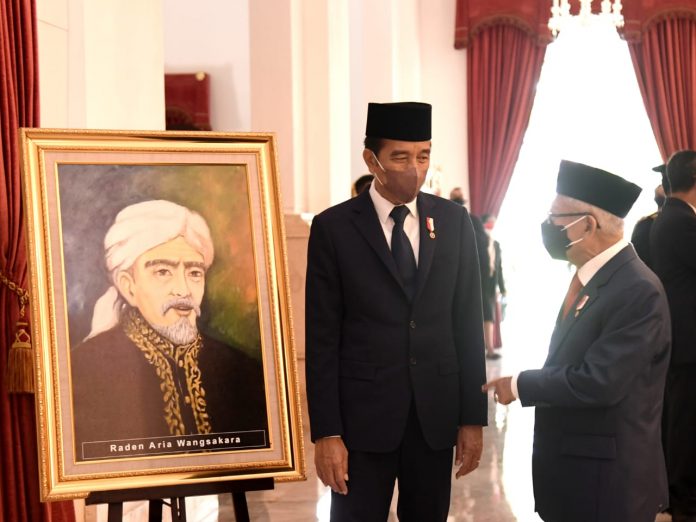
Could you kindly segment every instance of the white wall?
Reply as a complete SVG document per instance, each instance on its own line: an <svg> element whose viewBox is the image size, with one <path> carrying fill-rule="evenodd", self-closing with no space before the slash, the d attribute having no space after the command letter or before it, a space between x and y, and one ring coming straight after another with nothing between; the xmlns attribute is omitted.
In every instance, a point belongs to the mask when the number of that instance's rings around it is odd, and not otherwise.
<svg viewBox="0 0 696 522"><path fill-rule="evenodd" d="M454 20L457 0L420 0L420 27L421 77L423 99L433 105L433 147L430 170L441 173L442 181L442 195L447 198L452 187L461 186L468 200L467 118L466 83L466 50L454 50Z"/></svg>
<svg viewBox="0 0 696 522"><path fill-rule="evenodd" d="M40 74L39 90L40 98L40 115L41 125L45 127L61 127L68 126L69 115L68 98L68 85L69 81L68 70L68 16L68 0L37 0L37 24L39 45L38 46Z"/></svg>
<svg viewBox="0 0 696 522"><path fill-rule="evenodd" d="M351 182L366 171L361 155L367 105L371 101L425 101L433 104L433 154L430 171L442 174L443 196L456 184L467 188L466 131L466 52L453 49L454 0L203 0L193 9L187 0L38 0L41 110L42 126L138 129L160 129L164 127L163 72L208 72L211 76L211 124L216 131L273 131L277 136L280 182L286 212L318 211L349 197Z"/></svg>
<svg viewBox="0 0 696 522"><path fill-rule="evenodd" d="M41 123L43 127L95 128L110 129L164 129L163 58L161 4L159 0L144 2L137 0L102 0L95 2L80 0L37 0L40 85Z"/></svg>
<svg viewBox="0 0 696 522"><path fill-rule="evenodd" d="M188 73L205 72L210 75L210 102L211 128L216 131L249 131L251 127L250 39L249 0L203 0L193 3L189 0L164 0L163 8L164 34L164 68L166 73ZM272 38L272 32L268 31L265 37Z"/></svg>

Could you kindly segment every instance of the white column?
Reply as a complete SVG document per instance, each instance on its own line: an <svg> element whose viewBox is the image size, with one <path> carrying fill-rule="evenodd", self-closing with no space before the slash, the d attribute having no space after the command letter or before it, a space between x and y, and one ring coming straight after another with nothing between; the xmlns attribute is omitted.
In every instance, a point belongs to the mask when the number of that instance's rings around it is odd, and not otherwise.
<svg viewBox="0 0 696 522"><path fill-rule="evenodd" d="M350 5L350 24L351 120L351 139L350 143L351 163L351 179L353 180L368 172L362 157L363 144L368 102L384 103L393 101L393 54L392 49L393 35L392 4L391 0L353 0Z"/></svg>
<svg viewBox="0 0 696 522"><path fill-rule="evenodd" d="M55 127L121 129L164 129L163 51L162 34L162 6L160 0L101 0L97 2L81 0L37 0L41 112L42 127Z"/></svg>
<svg viewBox="0 0 696 522"><path fill-rule="evenodd" d="M254 0L249 3L251 130L259 132L275 132L278 150L278 162L281 194L286 211L295 211L294 154L293 62L292 57L293 25L292 1Z"/></svg>
<svg viewBox="0 0 696 522"><path fill-rule="evenodd" d="M164 88L162 6L161 0L99 0L82 2L84 46L85 126L91 128L133 129L164 129Z"/></svg>
<svg viewBox="0 0 696 522"><path fill-rule="evenodd" d="M68 119L68 72L67 68L68 58L68 0L37 0L36 6L37 12L38 46L40 77L39 87L40 103L40 115L41 125L45 127L63 127L67 125Z"/></svg>
<svg viewBox="0 0 696 522"><path fill-rule="evenodd" d="M302 33L302 62L301 73L303 78L302 111L304 142L303 152L306 178L307 210L315 213L350 197L350 147L351 133L350 92L348 0L308 0L302 3L301 15Z"/></svg>

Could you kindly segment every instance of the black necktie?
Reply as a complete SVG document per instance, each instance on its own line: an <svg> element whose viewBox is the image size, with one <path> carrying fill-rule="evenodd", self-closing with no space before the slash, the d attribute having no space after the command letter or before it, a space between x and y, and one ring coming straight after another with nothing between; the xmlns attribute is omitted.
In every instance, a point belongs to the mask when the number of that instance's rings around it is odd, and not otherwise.
<svg viewBox="0 0 696 522"><path fill-rule="evenodd" d="M405 232L403 227L405 219L409 212L408 208L402 205L394 207L390 214L394 222L391 240L391 252L396 264L403 283L409 297L412 301L415 291L417 268L416 262L412 246Z"/></svg>

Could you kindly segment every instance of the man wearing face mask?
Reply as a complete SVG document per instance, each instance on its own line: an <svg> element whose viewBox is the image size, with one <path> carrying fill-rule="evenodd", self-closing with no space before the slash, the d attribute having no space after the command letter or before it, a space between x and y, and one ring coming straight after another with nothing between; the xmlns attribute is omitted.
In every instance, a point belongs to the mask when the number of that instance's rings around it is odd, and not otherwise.
<svg viewBox="0 0 696 522"><path fill-rule="evenodd" d="M319 479L332 488L331 521L386 522L396 480L399 487L398 515L401 521L446 521L449 507L453 453L458 477L475 470L481 457L482 426L486 424L487 404L479 389L485 381L485 369L480 284L474 231L465 207L421 192L429 164L431 144L431 105L420 103L369 103L363 160L375 178L369 190L314 217L309 241L306 298L306 372L311 434L315 447L315 462Z"/></svg>
<svg viewBox="0 0 696 522"><path fill-rule="evenodd" d="M652 522L667 503L666 474L661 442L661 420L663 392L670 353L670 327L668 306L662 285L653 272L640 261L632 246L623 239L623 220L640 193L639 187L605 171L574 162L561 161L556 194L548 219L542 224L542 240L552 258L571 262L577 269L559 313L546 361L541 369L524 371L516 376L497 379L486 384L483 391L492 390L497 401L506 405L519 398L523 406L536 406L533 458L533 479L536 510L545 522Z"/></svg>

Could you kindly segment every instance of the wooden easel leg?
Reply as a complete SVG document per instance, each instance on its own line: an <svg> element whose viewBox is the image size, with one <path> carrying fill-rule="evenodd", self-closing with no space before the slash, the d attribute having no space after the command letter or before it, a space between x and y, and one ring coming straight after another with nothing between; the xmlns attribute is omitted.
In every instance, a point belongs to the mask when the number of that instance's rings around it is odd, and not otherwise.
<svg viewBox="0 0 696 522"><path fill-rule="evenodd" d="M233 502L235 517L236 522L250 522L250 520L245 492L243 491L239 491L237 492L232 492Z"/></svg>
<svg viewBox="0 0 696 522"><path fill-rule="evenodd" d="M145 488L98 492L93 492L88 495L85 501L87 505L109 504L108 522L122 522L123 514L123 502L129 501L150 500L148 522L162 522L163 505L171 506L172 522L186 522L185 497L194 496L231 493L236 522L250 522L246 493L248 491L274 490L274 478L265 478L213 483ZM164 500L171 499L171 505Z"/></svg>
<svg viewBox="0 0 696 522"><path fill-rule="evenodd" d="M162 522L163 503L162 499L154 499L149 501L148 522Z"/></svg>
<svg viewBox="0 0 696 522"><path fill-rule="evenodd" d="M108 503L108 522L122 522L123 516L123 502L118 502L114 503Z"/></svg>
<svg viewBox="0 0 696 522"><path fill-rule="evenodd" d="M186 514L185 497L171 498L171 508L172 522L186 522Z"/></svg>

